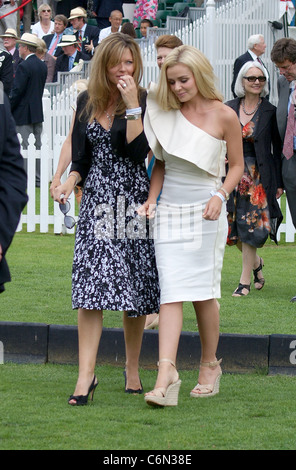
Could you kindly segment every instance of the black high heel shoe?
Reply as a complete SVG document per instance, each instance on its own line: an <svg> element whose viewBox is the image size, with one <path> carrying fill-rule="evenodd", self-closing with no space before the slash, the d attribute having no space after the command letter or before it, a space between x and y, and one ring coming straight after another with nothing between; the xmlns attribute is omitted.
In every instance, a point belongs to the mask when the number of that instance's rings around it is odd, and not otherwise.
<svg viewBox="0 0 296 470"><path fill-rule="evenodd" d="M254 280L254 284L259 284L259 287L254 287L258 290L260 290L264 287L265 281L264 277L260 278L258 278L258 274L262 269L264 265L263 259L260 256L260 262L258 268L254 269L253 270Z"/></svg>
<svg viewBox="0 0 296 470"><path fill-rule="evenodd" d="M87 404L89 395L92 402L95 390L98 384L98 382L96 377L94 374L94 377L90 386L88 390L88 394L86 395L78 395L80 396L71 395L68 400L68 404L72 406L82 406ZM71 403L69 402L73 400L75 400L75 403Z"/></svg>
<svg viewBox="0 0 296 470"><path fill-rule="evenodd" d="M128 388L127 390L126 386L127 382L126 372L124 369L123 373L125 380L125 393L134 394L142 394L143 392L143 387L141 381L140 382L141 388L134 390L136 389L132 389Z"/></svg>

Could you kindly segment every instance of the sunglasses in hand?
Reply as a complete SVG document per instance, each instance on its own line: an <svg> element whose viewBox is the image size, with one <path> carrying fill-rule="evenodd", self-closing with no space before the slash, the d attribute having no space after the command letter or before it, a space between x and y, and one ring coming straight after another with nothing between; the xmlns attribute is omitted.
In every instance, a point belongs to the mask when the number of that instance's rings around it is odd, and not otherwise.
<svg viewBox="0 0 296 470"><path fill-rule="evenodd" d="M64 224L67 229L72 229L76 224L76 223L75 219L71 216L69 216L67 215L70 210L71 206L69 201L65 201L67 202L65 204L59 203L59 208L63 214L64 216Z"/></svg>

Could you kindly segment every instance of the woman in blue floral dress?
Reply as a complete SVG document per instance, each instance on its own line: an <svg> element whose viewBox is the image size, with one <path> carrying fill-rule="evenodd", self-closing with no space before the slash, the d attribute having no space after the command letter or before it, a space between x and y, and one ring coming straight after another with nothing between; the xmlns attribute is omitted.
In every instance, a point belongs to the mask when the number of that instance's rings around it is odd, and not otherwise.
<svg viewBox="0 0 296 470"><path fill-rule="evenodd" d="M140 49L130 36L115 32L103 41L94 56L88 90L79 95L75 120L72 135L72 167L66 183L56 189L55 199L64 203L78 181L84 185L76 234L72 281L72 307L78 311L79 357L79 375L74 393L69 399L69 405L86 404L88 395L93 392L98 382L94 372L103 323L103 310L124 311L123 323L126 349L125 391L129 393L142 393L143 389L138 374L139 358L146 315L159 311L159 290L153 243L146 225L146 219L138 217L136 209L146 200L150 183L146 171L145 161L149 148L143 129L142 120L146 104L146 93L139 85L142 73L142 66Z"/></svg>

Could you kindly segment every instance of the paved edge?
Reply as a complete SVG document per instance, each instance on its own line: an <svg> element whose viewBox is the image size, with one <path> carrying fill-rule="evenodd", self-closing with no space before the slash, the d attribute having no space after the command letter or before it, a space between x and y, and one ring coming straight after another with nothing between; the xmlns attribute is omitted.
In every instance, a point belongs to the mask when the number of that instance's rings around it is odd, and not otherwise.
<svg viewBox="0 0 296 470"><path fill-rule="evenodd" d="M78 339L77 326L61 325L51 325L39 323L5 322L0 322L0 365L7 362L24 363L43 363L78 364ZM223 371L231 373L262 372L272 374L296 375L296 335L253 335L231 334L222 333L220 337L217 358L223 357ZM98 353L98 364L108 364L124 367L125 357L123 330L119 329L104 328ZM197 369L201 352L199 334L194 332L182 332L180 339L177 362L179 369ZM144 332L140 364L144 368L156 368L158 357L158 330L149 330Z"/></svg>

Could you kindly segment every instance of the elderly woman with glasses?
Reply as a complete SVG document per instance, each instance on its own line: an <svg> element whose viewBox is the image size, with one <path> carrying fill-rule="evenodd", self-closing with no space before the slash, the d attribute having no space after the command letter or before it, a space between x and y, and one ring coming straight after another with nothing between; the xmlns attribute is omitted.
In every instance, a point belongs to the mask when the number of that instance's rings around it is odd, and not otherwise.
<svg viewBox="0 0 296 470"><path fill-rule="evenodd" d="M237 187L230 196L227 207L229 224L228 245L236 244L242 253L242 270L239 284L232 295L236 297L249 295L252 270L255 289L261 290L265 282L262 271L263 260L257 253L257 249L263 246L269 235L272 240L276 241L277 230L282 220L282 215L277 200L283 192L283 185L281 175L281 143L276 120L276 108L265 97L268 93L268 78L264 67L259 62L249 61L241 69L236 80L235 91L237 98L225 103L236 111L241 125L245 167L244 174Z"/></svg>
<svg viewBox="0 0 296 470"><path fill-rule="evenodd" d="M32 26L32 34L34 34L38 37L42 39L45 35L52 33L54 30L54 23L52 20L52 10L49 4L44 3L39 6L38 11L38 15L39 21Z"/></svg>

